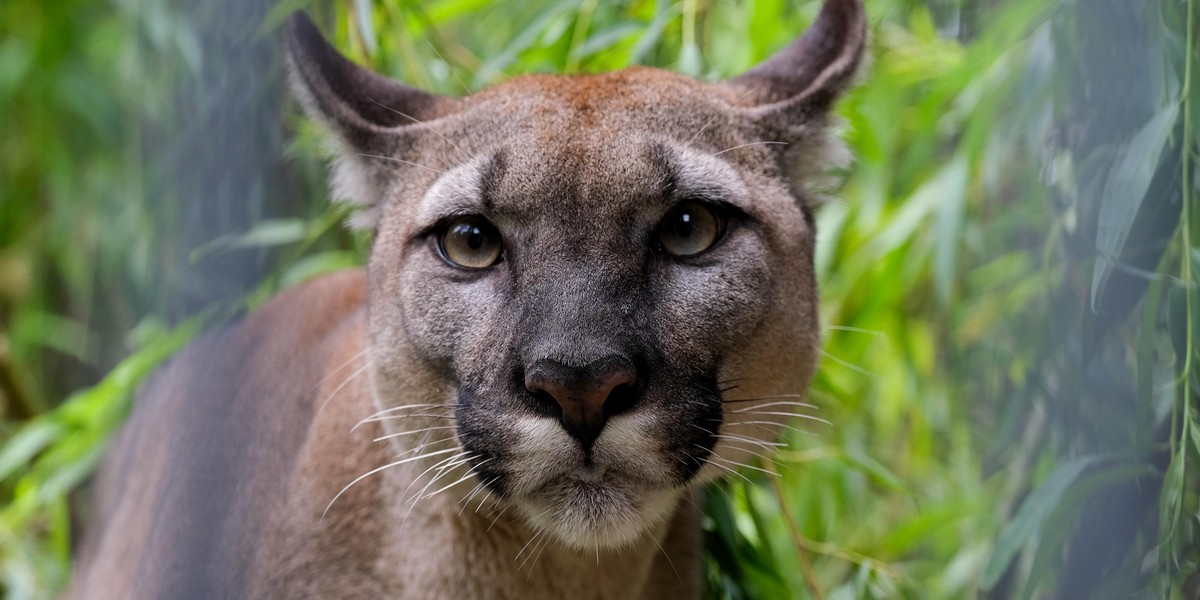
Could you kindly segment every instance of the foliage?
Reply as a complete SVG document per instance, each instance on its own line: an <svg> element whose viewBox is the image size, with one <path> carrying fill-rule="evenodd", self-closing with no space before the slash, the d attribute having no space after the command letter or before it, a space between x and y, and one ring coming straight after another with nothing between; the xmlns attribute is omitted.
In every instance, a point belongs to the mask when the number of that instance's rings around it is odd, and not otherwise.
<svg viewBox="0 0 1200 600"><path fill-rule="evenodd" d="M873 67L839 110L857 160L818 220L826 356L810 394L831 426L802 420L771 459L709 490L706 523L708 589L713 598L1082 597L1195 597L1200 587L1200 417L1197 413L1200 300L1195 288L1200 258L1198 0L1128 3L1117 0L870 0ZM385 73L440 93L461 94L524 71L593 72L641 62L712 79L740 72L792 39L816 14L816 0L543 0L509 4L466 0L408 1L213 0L193 6L161 0L59 1L8 0L0 15L0 110L6 116L0 149L0 398L1 589L13 598L50 596L65 580L75 526L66 494L86 477L142 378L201 327L225 320L282 287L319 273L361 262L367 242L332 227L345 214L324 204L318 134L292 110L281 111L276 29L291 9L309 9L348 55Z"/></svg>

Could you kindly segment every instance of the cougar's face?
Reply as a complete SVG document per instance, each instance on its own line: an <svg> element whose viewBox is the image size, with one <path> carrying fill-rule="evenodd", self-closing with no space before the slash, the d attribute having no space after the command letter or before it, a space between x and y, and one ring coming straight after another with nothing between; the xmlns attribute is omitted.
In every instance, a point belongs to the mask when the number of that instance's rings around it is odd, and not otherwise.
<svg viewBox="0 0 1200 600"><path fill-rule="evenodd" d="M826 0L813 26L793 44L745 74L713 85L657 70L639 68L587 77L523 76L463 99L440 97L382 78L342 58L303 15L288 20L293 87L309 113L332 128L344 148L335 169L335 193L365 206L356 221L377 231L368 268L372 379L380 407L430 407L430 418L453 430L451 456L470 465L477 482L516 508L535 526L578 548L621 545L634 541L667 517L686 487L733 469L764 449L795 406L813 369L818 343L811 218L806 213L806 178L838 159L838 146L827 130L829 108L850 83L865 49L866 23L860 0Z"/></svg>
<svg viewBox="0 0 1200 600"><path fill-rule="evenodd" d="M470 100L455 116L430 124L422 156L431 169L390 186L369 268L372 353L383 382L376 387L385 406L405 403L403 352L412 351L445 380L444 404L452 408L458 443L468 454L479 482L514 506L533 524L578 547L615 546L633 541L669 514L685 486L720 474L762 451L761 442L773 439L784 410L747 410L772 398L801 393L813 366L818 339L810 221L774 171L773 160L756 132L730 115L728 107L686 79L647 70L584 78L524 78Z"/></svg>

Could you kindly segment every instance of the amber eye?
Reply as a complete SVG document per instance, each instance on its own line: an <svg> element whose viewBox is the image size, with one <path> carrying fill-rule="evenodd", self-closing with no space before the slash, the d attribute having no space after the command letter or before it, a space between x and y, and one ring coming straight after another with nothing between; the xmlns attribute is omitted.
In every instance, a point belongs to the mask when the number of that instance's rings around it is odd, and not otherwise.
<svg viewBox="0 0 1200 600"><path fill-rule="evenodd" d="M442 256L449 262L457 266L470 269L482 269L492 266L500 259L503 246L501 237L497 229L487 219L477 215L469 215L456 218L448 223L442 231L439 240L439 246Z"/></svg>
<svg viewBox="0 0 1200 600"><path fill-rule="evenodd" d="M696 255L709 249L722 237L725 222L712 206L694 201L685 201L676 206L664 218L657 229L657 236L663 250L674 256L683 257Z"/></svg>

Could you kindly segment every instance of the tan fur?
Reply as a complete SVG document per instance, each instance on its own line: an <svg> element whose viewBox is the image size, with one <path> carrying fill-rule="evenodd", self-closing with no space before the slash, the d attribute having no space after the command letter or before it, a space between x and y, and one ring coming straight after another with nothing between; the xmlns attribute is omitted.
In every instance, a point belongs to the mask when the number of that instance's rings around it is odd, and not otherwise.
<svg viewBox="0 0 1200 600"><path fill-rule="evenodd" d="M524 76L459 100L432 96L361 70L334 53L302 16L289 22L289 58L299 98L338 138L338 187L364 207L355 222L376 233L367 270L327 276L282 293L233 329L207 335L173 360L146 388L97 477L96 519L85 541L69 595L76 598L653 598L698 598L702 589L698 487L753 459L780 430L812 375L819 347L813 230L804 175L839 156L828 130L827 108L849 80L863 50L864 22L858 0L829 0L814 30L780 55L738 79L713 85L645 67L592 76ZM530 384L527 373L579 373L583 382L599 364L625 365L628 387L604 397L604 419L593 439L568 428L565 413ZM704 254L687 258L668 256L653 240L671 207L700 200L728 214L728 234ZM463 214L483 215L503 234L504 259L485 270L467 271L449 265L435 248L439 224ZM569 396L582 382L553 388Z"/></svg>

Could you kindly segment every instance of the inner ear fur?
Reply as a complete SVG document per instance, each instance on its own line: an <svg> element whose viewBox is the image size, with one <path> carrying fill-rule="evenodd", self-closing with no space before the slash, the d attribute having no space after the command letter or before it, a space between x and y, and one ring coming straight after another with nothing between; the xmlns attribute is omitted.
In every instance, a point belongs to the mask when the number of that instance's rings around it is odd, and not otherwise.
<svg viewBox="0 0 1200 600"><path fill-rule="evenodd" d="M794 195L804 203L813 203L824 192L833 188L837 180L827 175L831 170L845 167L850 161L851 155L837 136L830 132L832 126L829 114L836 100L852 85L865 53L867 42L867 22L862 0L826 0L816 20L800 38L748 72L719 84L730 89L737 102L764 130L764 134L787 144L780 147L781 162Z"/></svg>
<svg viewBox="0 0 1200 600"><path fill-rule="evenodd" d="M800 38L748 72L729 80L724 84L741 91L742 103L763 109L792 113L793 118L827 112L836 100L851 84L864 55L867 37L867 23L862 0L826 0L816 20Z"/></svg>
<svg viewBox="0 0 1200 600"><path fill-rule="evenodd" d="M378 211L390 177L394 175L399 155L412 145L420 127L426 122L452 111L454 100L416 89L377 74L350 61L339 53L326 41L310 18L302 12L295 12L289 18L285 26L285 40L289 77L293 91L308 115L331 130L338 143L334 144L331 184L333 196L364 207L349 220L352 227L373 230L378 218Z"/></svg>
<svg viewBox="0 0 1200 600"><path fill-rule="evenodd" d="M310 115L328 126L352 145L364 149L376 145L397 133L397 128L421 122L434 117L446 99L379 75L348 60L329 44L309 17L301 12L295 12L288 18L285 28L285 37L290 76L294 92Z"/></svg>

